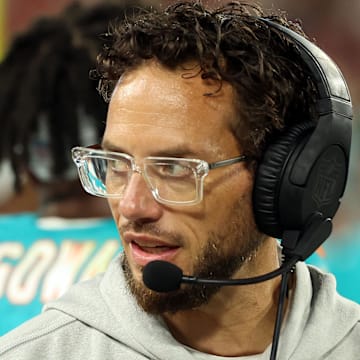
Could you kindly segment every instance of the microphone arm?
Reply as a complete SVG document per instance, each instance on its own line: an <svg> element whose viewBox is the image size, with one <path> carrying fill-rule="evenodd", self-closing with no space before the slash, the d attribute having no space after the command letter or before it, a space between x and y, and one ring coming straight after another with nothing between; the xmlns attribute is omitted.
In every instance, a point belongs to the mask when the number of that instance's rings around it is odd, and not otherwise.
<svg viewBox="0 0 360 360"><path fill-rule="evenodd" d="M286 259L280 267L268 273L254 277L238 279L222 279L200 278L199 277L183 275L182 270L174 264L168 262L157 260L148 263L143 270L143 279L144 283L148 288L158 292L169 292L179 290L181 283L202 285L229 286L254 284L268 280L280 275L290 272L299 259L297 255Z"/></svg>
<svg viewBox="0 0 360 360"><path fill-rule="evenodd" d="M299 259L299 256L294 256L287 261L282 264L279 268L268 273L254 277L239 279L221 279L199 278L194 276L190 276L182 275L181 278L181 283L193 284L196 283L196 284L225 286L242 285L254 284L256 283L263 282L288 272L290 271Z"/></svg>

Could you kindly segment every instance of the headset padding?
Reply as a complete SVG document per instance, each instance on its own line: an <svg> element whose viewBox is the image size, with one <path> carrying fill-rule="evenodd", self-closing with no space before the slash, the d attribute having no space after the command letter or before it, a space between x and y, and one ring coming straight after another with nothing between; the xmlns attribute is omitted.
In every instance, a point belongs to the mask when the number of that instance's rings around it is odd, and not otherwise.
<svg viewBox="0 0 360 360"><path fill-rule="evenodd" d="M279 208L279 191L282 181L282 174L284 173L287 163L287 161L298 146L302 146L304 138L316 125L311 122L303 122L288 129L275 140L268 148L265 152L262 161L259 163L255 180L253 197L254 213L256 222L260 230L267 234L281 239L284 228L280 222L281 216Z"/></svg>

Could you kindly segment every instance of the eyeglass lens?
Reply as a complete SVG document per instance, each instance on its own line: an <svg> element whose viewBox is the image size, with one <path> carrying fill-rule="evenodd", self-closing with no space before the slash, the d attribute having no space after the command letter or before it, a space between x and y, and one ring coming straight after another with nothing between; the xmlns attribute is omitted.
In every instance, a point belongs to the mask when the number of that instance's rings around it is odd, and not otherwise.
<svg viewBox="0 0 360 360"><path fill-rule="evenodd" d="M197 198L197 183L196 172L194 168L183 161L165 160L151 161L145 161L143 165L144 171L143 175L145 180L153 193L162 199L176 202L191 201ZM126 158L118 158L114 159L110 158L90 157L86 158L86 171L89 184L95 194L103 196L123 196L132 174L134 170L130 160Z"/></svg>

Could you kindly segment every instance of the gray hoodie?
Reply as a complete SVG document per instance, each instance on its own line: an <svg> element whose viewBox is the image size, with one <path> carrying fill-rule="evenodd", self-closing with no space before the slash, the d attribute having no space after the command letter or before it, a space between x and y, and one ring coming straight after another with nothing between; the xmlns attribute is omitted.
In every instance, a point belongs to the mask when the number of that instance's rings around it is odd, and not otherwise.
<svg viewBox="0 0 360 360"><path fill-rule="evenodd" d="M77 284L64 296L58 300L45 306L44 312L6 335L0 338L0 360L81 360L96 359L100 360L115 359L131 360L150 359L181 360L200 359L218 360L226 358L201 353L182 345L173 338L160 318L147 314L139 308L127 289L120 265L120 259L115 259L104 274L89 281ZM296 288L292 296L292 301L281 333L277 359L282 360L356 360L360 359L360 305L340 297L335 291L335 278L331 275L321 273L316 269L299 262L296 267ZM270 347L262 354L230 359L268 360L270 355Z"/></svg>

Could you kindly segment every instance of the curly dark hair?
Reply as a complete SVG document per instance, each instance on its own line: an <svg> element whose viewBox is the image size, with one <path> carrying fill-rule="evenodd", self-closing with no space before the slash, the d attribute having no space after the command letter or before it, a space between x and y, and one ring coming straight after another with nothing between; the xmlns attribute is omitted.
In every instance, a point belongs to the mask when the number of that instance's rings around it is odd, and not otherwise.
<svg viewBox="0 0 360 360"><path fill-rule="evenodd" d="M81 143L84 122L97 134L99 141L103 133L107 109L107 105L96 90L96 82L89 78L89 71L96 66L96 57L102 46L102 35L108 31L109 22L113 21L120 22L147 7L142 0L125 0L118 4L106 3L88 7L76 2L67 7L57 16L39 18L27 29L15 37L4 59L0 65L0 117L1 121L0 144L0 162L9 158L15 173L17 191L21 188L20 174L23 168L29 168L30 143L31 135L40 130L40 122L45 120L49 135L49 144L53 165L49 172L54 179L62 179L66 170L75 166L71 161L70 148Z"/></svg>
<svg viewBox="0 0 360 360"><path fill-rule="evenodd" d="M239 120L233 130L248 155L258 159L267 143L287 126L315 116L315 107L316 89L307 68L300 57L296 45L280 31L269 27L261 18L266 18L290 28L305 37L299 23L287 20L285 13L278 11L267 14L257 5L241 2L232 2L217 8L207 8L199 1L186 1L171 5L161 11L154 10L144 13L117 26L111 28L107 35L104 49L98 57L98 67L91 75L99 80L98 89L107 102L119 78L125 72L133 69L148 59L154 59L167 68L173 69L189 61L194 61L199 64L202 78L209 78L219 81L219 87L223 81L230 83L236 90L238 97ZM210 93L204 96L215 95Z"/></svg>

